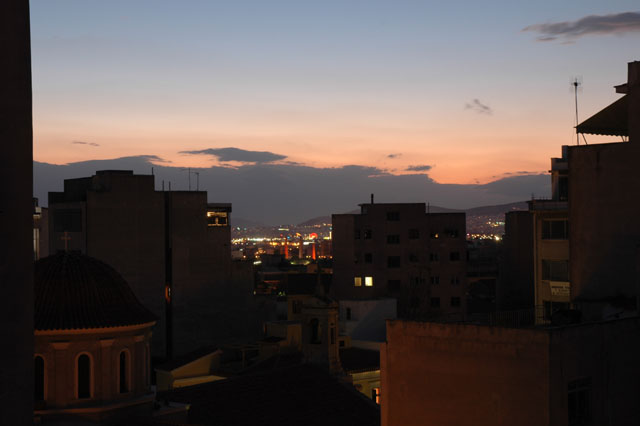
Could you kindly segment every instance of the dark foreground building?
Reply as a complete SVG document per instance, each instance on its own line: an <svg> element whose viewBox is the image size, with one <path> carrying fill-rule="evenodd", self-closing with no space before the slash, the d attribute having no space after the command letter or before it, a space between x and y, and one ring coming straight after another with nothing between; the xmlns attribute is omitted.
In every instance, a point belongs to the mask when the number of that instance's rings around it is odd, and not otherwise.
<svg viewBox="0 0 640 426"><path fill-rule="evenodd" d="M229 219L231 204L208 204L206 191L155 191L153 175L135 175L130 171L99 171L92 177L64 180L64 192L49 193L50 253L67 250L80 252L99 259L113 267L126 279L141 302L157 316L159 322L154 329L152 353L161 357L184 353L203 345L214 343L220 336L219 332L243 334L246 330L233 327L246 325L240 320L231 317L225 321L218 308L224 308L222 294L229 296L224 303L228 306L245 301L231 300L233 293Z"/></svg>

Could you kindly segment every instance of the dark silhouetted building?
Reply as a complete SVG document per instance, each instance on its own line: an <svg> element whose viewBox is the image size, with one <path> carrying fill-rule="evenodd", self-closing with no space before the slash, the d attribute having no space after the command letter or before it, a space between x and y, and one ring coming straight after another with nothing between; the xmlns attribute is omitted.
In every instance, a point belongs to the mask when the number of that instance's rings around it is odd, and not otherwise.
<svg viewBox="0 0 640 426"><path fill-rule="evenodd" d="M333 227L333 245L334 275L331 294L339 300L356 300L392 297L398 299L398 317L428 316L464 312L466 307L467 280L466 275L466 229L464 213L427 213L425 203L405 204L371 204L360 204L361 214L336 214L332 215Z"/></svg>
<svg viewBox="0 0 640 426"><path fill-rule="evenodd" d="M214 344L219 337L233 332L242 333L236 326L238 318L223 315L219 309L230 309L235 302L222 299L232 286L229 216L232 205L207 203L207 193L203 191L155 191L153 175L135 175L130 171L99 171L92 177L64 180L64 192L49 193L50 241L50 252L55 253L62 250L78 251L99 259L112 266L125 278L141 302L158 317L158 323L154 330L152 353L157 356L173 355L187 352L205 344Z"/></svg>

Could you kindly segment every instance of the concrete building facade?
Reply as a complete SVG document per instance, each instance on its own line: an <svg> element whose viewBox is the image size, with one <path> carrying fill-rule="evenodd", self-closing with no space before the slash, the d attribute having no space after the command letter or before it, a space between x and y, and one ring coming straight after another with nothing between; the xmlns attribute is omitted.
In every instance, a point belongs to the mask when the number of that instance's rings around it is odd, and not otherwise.
<svg viewBox="0 0 640 426"><path fill-rule="evenodd" d="M208 204L206 191L155 191L153 175L135 175L130 171L98 171L93 177L65 180L63 192L49 193L49 236L50 254L64 250L77 251L99 259L114 267L128 282L138 298L159 318L154 330L153 355L162 357L188 352L203 344L213 343L212 329L217 326L214 306L220 303L220 296L231 283L230 229L229 224L230 204Z"/></svg>
<svg viewBox="0 0 640 426"><path fill-rule="evenodd" d="M361 204L360 214L336 214L332 216L333 228L333 265L334 275L332 289L333 296L338 299L356 300L392 297L398 299L398 314L401 318L465 312L466 303L465 296L467 287L466 272L466 226L464 213L427 213L425 203L405 204L371 204Z"/></svg>

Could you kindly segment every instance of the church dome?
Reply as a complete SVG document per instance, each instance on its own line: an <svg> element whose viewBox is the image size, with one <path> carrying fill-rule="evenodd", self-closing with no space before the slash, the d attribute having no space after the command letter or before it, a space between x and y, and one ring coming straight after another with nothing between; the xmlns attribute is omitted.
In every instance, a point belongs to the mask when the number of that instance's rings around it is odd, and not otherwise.
<svg viewBox="0 0 640 426"><path fill-rule="evenodd" d="M63 252L38 260L34 266L35 330L68 330L128 326L148 323L156 321L156 317L140 303L122 276L111 267L96 259L77 253Z"/></svg>

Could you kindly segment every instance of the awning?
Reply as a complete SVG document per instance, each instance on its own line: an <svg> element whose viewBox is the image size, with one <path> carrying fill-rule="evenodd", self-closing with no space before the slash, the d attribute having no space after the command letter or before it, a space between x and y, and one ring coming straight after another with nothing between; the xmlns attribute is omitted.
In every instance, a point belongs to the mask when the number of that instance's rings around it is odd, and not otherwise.
<svg viewBox="0 0 640 426"><path fill-rule="evenodd" d="M628 136L628 102L627 95L624 96L581 123L577 127L577 133L593 134L615 136Z"/></svg>

